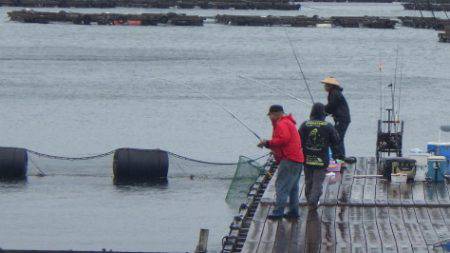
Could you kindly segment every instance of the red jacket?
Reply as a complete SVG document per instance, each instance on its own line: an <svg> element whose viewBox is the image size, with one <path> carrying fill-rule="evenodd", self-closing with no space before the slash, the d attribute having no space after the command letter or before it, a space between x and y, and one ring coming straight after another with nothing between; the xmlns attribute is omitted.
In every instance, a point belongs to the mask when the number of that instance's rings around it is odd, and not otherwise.
<svg viewBox="0 0 450 253"><path fill-rule="evenodd" d="M274 130L273 128L272 140L267 141L268 146L272 151L274 155L276 162L278 163L282 160L289 160L294 162L303 163L304 161L304 156L302 151L301 140L298 131L295 126L296 122L292 115L283 116L277 121L273 123Z"/></svg>

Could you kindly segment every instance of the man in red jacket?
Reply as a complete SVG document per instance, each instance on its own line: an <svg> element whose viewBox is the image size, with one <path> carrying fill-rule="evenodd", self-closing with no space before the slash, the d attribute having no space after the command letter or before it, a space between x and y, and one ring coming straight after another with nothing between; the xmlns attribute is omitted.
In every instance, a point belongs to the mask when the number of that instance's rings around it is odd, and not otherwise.
<svg viewBox="0 0 450 253"><path fill-rule="evenodd" d="M275 183L276 191L276 201L274 210L268 217L269 219L276 220L283 217L290 218L298 218L299 214L299 180L303 167L304 157L302 151L300 136L296 127L296 122L291 115L285 115L283 107L279 105L271 105L268 115L273 123L273 132L271 140L264 140L259 143L257 147L265 147L271 149L276 161L278 165L278 175ZM284 207L289 196L289 212L284 215Z"/></svg>

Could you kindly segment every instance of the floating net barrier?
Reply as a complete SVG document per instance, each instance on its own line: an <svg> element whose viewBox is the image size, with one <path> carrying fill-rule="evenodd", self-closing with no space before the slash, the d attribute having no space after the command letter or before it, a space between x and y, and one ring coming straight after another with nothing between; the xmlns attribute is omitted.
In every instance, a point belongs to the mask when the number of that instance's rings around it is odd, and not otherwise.
<svg viewBox="0 0 450 253"><path fill-rule="evenodd" d="M119 149L99 154L90 154L85 156L75 157L55 156L42 153L31 150L27 150L28 156L28 169L27 176L79 176L102 177L113 177L114 157ZM196 178L233 179L237 177L248 177L255 174L255 165L258 162L264 162L269 153L255 158L246 158L242 157L236 162L216 162L197 159L162 150L149 150L167 154L168 160L168 169L167 178L180 178L185 177Z"/></svg>

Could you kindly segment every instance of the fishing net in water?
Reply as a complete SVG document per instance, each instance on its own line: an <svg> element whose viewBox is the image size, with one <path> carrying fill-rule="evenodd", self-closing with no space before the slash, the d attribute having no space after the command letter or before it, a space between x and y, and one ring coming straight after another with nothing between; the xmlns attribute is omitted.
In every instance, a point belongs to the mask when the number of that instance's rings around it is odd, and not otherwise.
<svg viewBox="0 0 450 253"><path fill-rule="evenodd" d="M268 154L254 158L241 156L237 162L215 162L200 160L165 151L168 155L168 179L181 178L187 178L195 180L204 180L208 179L219 180L231 180L231 184L228 190L226 198L227 203L233 206L240 204L245 199L249 188L263 171L263 165L268 158ZM49 155L30 150L27 150L28 154L28 176L65 176L69 177L73 176L84 177L108 177L113 178L113 163L115 150L101 154L88 155L80 157L66 157Z"/></svg>
<svg viewBox="0 0 450 253"><path fill-rule="evenodd" d="M113 177L113 161L115 150L100 154L89 154L85 156L75 157L54 156L45 154L30 150L28 150L28 176L82 176L105 177ZM252 170L257 161L264 161L268 154L253 159L241 157L238 162L217 162L201 160L188 157L167 151L169 162L168 178L188 177L193 178L202 178L231 179L240 176L244 177L255 174ZM245 172L247 168L250 172ZM236 174L234 172L237 166Z"/></svg>
<svg viewBox="0 0 450 253"><path fill-rule="evenodd" d="M230 205L236 207L245 202L249 189L256 181L259 176L264 173L264 164L262 164L258 161L247 157L241 156L238 163L231 183L226 197L226 202Z"/></svg>

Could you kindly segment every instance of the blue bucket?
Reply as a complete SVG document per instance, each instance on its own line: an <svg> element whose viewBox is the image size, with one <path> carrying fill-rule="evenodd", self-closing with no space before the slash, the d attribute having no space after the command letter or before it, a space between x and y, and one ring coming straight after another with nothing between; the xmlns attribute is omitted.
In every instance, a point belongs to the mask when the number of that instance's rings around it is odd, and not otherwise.
<svg viewBox="0 0 450 253"><path fill-rule="evenodd" d="M443 156L431 156L429 157L428 158L428 170L426 174L428 180L432 181L433 182L441 182L445 181L445 175L447 174L448 168L448 163L445 157Z"/></svg>

